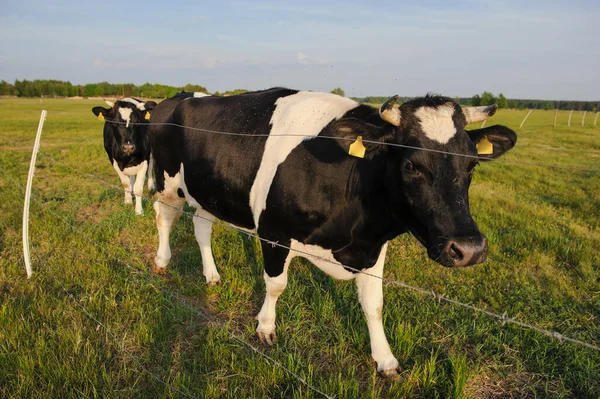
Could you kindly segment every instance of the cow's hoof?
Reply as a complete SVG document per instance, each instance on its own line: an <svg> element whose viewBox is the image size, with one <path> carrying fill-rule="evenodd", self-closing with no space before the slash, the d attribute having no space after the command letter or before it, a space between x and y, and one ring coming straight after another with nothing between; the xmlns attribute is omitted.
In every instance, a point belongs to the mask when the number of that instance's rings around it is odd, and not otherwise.
<svg viewBox="0 0 600 399"><path fill-rule="evenodd" d="M167 271L167 268L165 267L160 267L155 264L157 263L153 263L152 266L152 272L159 275L166 275Z"/></svg>
<svg viewBox="0 0 600 399"><path fill-rule="evenodd" d="M261 342L262 343L266 345L272 346L276 343L277 339L277 335L276 335L275 331L273 331L270 333L257 332L258 337Z"/></svg>
<svg viewBox="0 0 600 399"><path fill-rule="evenodd" d="M381 376L385 378L389 378L394 379L398 378L399 374L399 370L395 368L391 368L393 369L387 369L380 371Z"/></svg>
<svg viewBox="0 0 600 399"><path fill-rule="evenodd" d="M383 378L396 378L401 370L398 360L394 356L386 359L382 359L376 364L378 365L377 370Z"/></svg>
<svg viewBox="0 0 600 399"><path fill-rule="evenodd" d="M213 276L209 279L208 277L207 280L207 285L210 286L215 286L219 284L220 282L220 277L218 274L217 276Z"/></svg>

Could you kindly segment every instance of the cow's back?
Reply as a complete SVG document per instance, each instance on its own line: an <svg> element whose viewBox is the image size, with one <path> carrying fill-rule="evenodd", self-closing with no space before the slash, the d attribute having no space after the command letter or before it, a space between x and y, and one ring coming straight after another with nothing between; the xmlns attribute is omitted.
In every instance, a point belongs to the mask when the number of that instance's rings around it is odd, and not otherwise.
<svg viewBox="0 0 600 399"><path fill-rule="evenodd" d="M164 171L170 176L174 176L183 170L185 189L202 208L219 218L249 229L255 229L250 203L250 192L262 159L267 138L270 132L270 123L279 98L298 93L294 90L282 89L272 89L228 97L216 97L189 98L179 101L169 116L167 111L162 118L169 124L162 128L158 126L152 126L152 145L157 167L157 188L160 192L164 187L164 176L159 176Z"/></svg>

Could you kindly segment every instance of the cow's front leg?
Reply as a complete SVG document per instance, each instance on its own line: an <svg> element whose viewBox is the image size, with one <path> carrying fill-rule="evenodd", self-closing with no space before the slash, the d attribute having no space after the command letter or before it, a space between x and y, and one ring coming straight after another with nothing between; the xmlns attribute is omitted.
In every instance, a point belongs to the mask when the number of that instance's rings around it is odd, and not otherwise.
<svg viewBox="0 0 600 399"><path fill-rule="evenodd" d="M124 191L124 203L129 204L133 203L132 198L132 192L133 178L125 174L119 167L117 162L113 160L113 166L118 175L123 187Z"/></svg>
<svg viewBox="0 0 600 399"><path fill-rule="evenodd" d="M393 376L398 373L399 363L392 353L383 328L382 317L383 300L382 281L383 271L387 248L387 242L382 248L378 260L374 266L363 271L374 276L360 273L356 276L356 281L360 303L366 316L371 344L372 357L377 363L377 371L386 376Z"/></svg>
<svg viewBox="0 0 600 399"><path fill-rule="evenodd" d="M176 193L165 194L164 192L157 195L158 201L154 202L154 207L156 214L156 221L159 239L159 245L152 269L156 274L166 274L166 268L171 258L171 252L169 242L169 238L172 227L182 214L182 208L185 200L178 197Z"/></svg>
<svg viewBox="0 0 600 399"><path fill-rule="evenodd" d="M210 214L202 209L198 208L193 218L195 234L201 253L203 268L203 273L206 279L208 285L212 285L217 284L220 280L220 276L216 268L211 247L211 239L212 225L215 218Z"/></svg>
<svg viewBox="0 0 600 399"><path fill-rule="evenodd" d="M287 276L289 264L293 257L288 249L277 246L261 241L265 267L264 279L266 286L266 293L265 300L261 309L256 318L258 321L257 334L262 343L273 345L276 341L275 325L276 313L276 303L280 294L283 292L287 285ZM282 244L289 247L289 242Z"/></svg>
<svg viewBox="0 0 600 399"><path fill-rule="evenodd" d="M134 189L134 193L136 197L135 211L137 215L143 215L142 199L143 193L144 182L146 174L148 167L148 163L145 161L139 165L139 168L135 178Z"/></svg>

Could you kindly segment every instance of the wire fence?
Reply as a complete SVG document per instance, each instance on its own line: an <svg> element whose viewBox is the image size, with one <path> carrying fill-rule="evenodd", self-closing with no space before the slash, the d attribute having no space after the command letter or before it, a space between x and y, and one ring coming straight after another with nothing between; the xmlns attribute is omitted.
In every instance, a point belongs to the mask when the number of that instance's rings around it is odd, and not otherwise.
<svg viewBox="0 0 600 399"><path fill-rule="evenodd" d="M379 278L388 285L398 286L417 293L432 297L439 302L443 302L457 306L482 314L500 321L504 325L508 323L546 335L561 342L566 341L600 352L599 346L566 336L558 332L545 329L509 317L506 312L500 314L449 298L434 291L411 285L404 282L374 275L368 272L339 264L327 259L304 252L261 237L254 233L242 230L228 223L218 220L212 220L143 195L142 199L152 202L157 202L175 209L188 217L196 217L209 221L272 245L287 249L303 256L332 264L346 269L356 273L361 273L375 278ZM144 273L108 250L85 233L81 235L93 245L146 280L168 296L176 299L186 308L205 320L211 325L220 329L236 341L242 344L292 376L312 391L328 398L332 397L307 382L303 377L286 367L278 361L262 352L253 345L215 321L209 316L197 309L178 293L171 292ZM81 171L66 164L43 152L39 152L40 155L54 163L85 177L93 179L120 191L124 188L111 183L94 174ZM88 317L104 329L115 341L119 342L116 335L83 306L66 288L64 284L56 277L51 277L60 285L62 290L81 310ZM143 363L124 347L120 345L121 350L130 357L146 373L170 389L184 396L194 398L191 394L184 392L162 380L145 367ZM598 173L600 169L507 160L502 161L525 165ZM406 148L415 150L426 151L470 158L482 159L476 156L402 145L393 143L383 143L375 141L362 140L366 143ZM253 134L226 132L182 126L170 123L162 124L210 133L237 136L269 137L269 134ZM277 137L296 137L355 141L352 139L336 137L292 134L284 134ZM40 208L62 221L72 231L80 230L57 213L42 207ZM23 185L9 175L7 171L0 167L6 177L13 181L22 191ZM44 259L34 248L34 252L40 263L46 264ZM3 137L6 140L20 146L25 140L18 141ZM36 197L34 202L39 203Z"/></svg>
<svg viewBox="0 0 600 399"><path fill-rule="evenodd" d="M113 340L117 344L118 348L136 363L140 368L144 372L163 385L173 391L185 397L194 399L198 399L197 397L191 394L187 393L163 380L157 375L150 371L139 358L126 348L124 343L118 338L116 334L89 311L81 303L73 294L69 292L63 282L53 274L48 274L54 282L56 282L67 297L72 301L74 305L82 311L88 318L92 320L106 332ZM36 256L39 263L45 266L47 270L50 268L45 258L36 250L35 246L31 245L32 251ZM62 252L62 256L67 262L69 261Z"/></svg>
<svg viewBox="0 0 600 399"><path fill-rule="evenodd" d="M206 218L191 212L186 211L182 208L174 206L147 196L142 196L142 198L150 202L156 202L176 210L189 217L196 217L219 225L227 229L232 230L267 243L271 245L283 248L303 256L325 262L333 265L337 267L342 267L353 272L367 275L374 278L378 278L387 284L397 286L432 297L439 302L445 302L471 310L499 320L503 325L507 323L512 324L538 332L563 342L571 342L600 352L600 346L592 344L566 336L558 332L545 329L520 321L508 316L506 311L500 314L476 307L439 294L434 291L411 285L404 282L374 275L368 272L345 265L341 265L326 258L315 256L309 253L283 245L278 242L273 241L262 238L258 234L243 230L231 224L217 219L213 220ZM95 175L81 171L63 163L46 154L40 153L40 155L80 175L92 178L106 185L121 191L127 191L122 187L111 183ZM131 191L129 191L132 195L136 195Z"/></svg>
<svg viewBox="0 0 600 399"><path fill-rule="evenodd" d="M409 149L419 151L429 152L486 161L501 162L521 165L550 168L589 172L600 173L600 168L584 168L575 166L551 164L521 161L501 158L502 159L494 159L483 157L476 155L466 154L413 146L395 143L376 141L363 138L361 142L376 145ZM266 133L251 134L246 133L221 131L194 127L167 122L156 123L150 122L134 123L130 121L129 125L133 125L148 126L152 125L157 126L167 126L183 128L189 130L221 135L241 137L261 137L266 138L270 137L295 138L301 137L307 139L316 139L340 141L355 142L355 138L300 134L290 133L273 135ZM104 120L107 122L125 125L125 122L113 120Z"/></svg>
<svg viewBox="0 0 600 399"><path fill-rule="evenodd" d="M282 363L266 354L250 343L242 338L237 334L229 330L209 316L192 305L182 296L169 290L129 263L111 252L76 226L68 222L64 217L49 209L40 206L43 212L47 213L57 218L68 228L74 232L79 232L78 237L82 238L90 243L110 257L127 267L130 271L141 277L147 282L171 297L176 299L187 309L203 319L210 325L222 331L236 341L247 347L270 362L275 366L289 374L311 390L327 398L333 398L333 397L321 391L309 383L301 376L282 364ZM96 322L109 333L113 339L118 342L116 336L104 325L99 321L89 312L69 293L61 282L53 275L53 279L59 283L65 292L84 312L89 317ZM158 380L166 386L173 389L187 397L195 397L185 393L163 381L144 367L142 362L122 346L123 351L137 363L141 366L142 370L146 372L154 378ZM18 181L10 176L7 171L0 167L4 177L8 178L24 193L24 187ZM31 197L37 204L42 205L36 197ZM42 258L38 255L38 259L44 263ZM69 261L63 253L64 260Z"/></svg>

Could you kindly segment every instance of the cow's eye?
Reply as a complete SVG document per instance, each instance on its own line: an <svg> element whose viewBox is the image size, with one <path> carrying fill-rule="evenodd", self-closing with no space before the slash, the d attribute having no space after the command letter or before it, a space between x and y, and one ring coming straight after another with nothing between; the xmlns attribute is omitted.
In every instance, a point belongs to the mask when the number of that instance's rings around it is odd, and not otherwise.
<svg viewBox="0 0 600 399"><path fill-rule="evenodd" d="M404 164L404 169L406 172L413 173L417 173L418 171L412 162L408 161Z"/></svg>

